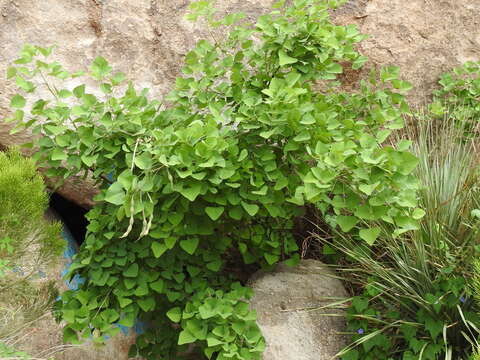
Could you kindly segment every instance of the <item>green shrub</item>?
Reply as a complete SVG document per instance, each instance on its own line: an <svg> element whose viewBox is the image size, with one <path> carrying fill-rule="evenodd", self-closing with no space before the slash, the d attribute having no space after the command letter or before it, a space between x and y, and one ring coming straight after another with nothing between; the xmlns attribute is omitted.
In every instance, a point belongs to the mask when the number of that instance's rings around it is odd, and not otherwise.
<svg viewBox="0 0 480 360"><path fill-rule="evenodd" d="M89 212L88 235L69 273L87 279L78 291L66 291L58 307L66 323L64 340L73 341L94 336L95 341L104 341L103 336L118 333L115 322L131 327L137 317L151 324L130 352L154 359L178 359L191 342L210 359L259 359L265 344L247 304L251 291L237 283L237 278L226 270L226 261L239 253L244 263L270 267L284 258L293 265L299 258L292 232L294 218L303 212L303 204L316 204L329 224L351 232L357 241L373 244L382 229L373 222L385 222L396 236L415 228L422 214L416 203L417 182L411 174L418 161L403 142L394 148L385 142L392 132L403 127L402 115L409 111L402 94L410 85L398 79L398 68L391 67L361 83L359 92L345 93L339 90L337 78L345 66L357 69L367 60L353 49L364 38L354 26L334 26L327 11L339 1L295 0L290 7L279 1L271 13L260 17L255 25L243 24L238 13L217 21L209 2L194 2L192 19L204 15L212 26L234 26L223 43L202 40L185 58L184 76L177 78L175 89L163 102L147 98L147 88L138 93L131 83L122 93L123 74L113 74L106 60L99 57L93 63L88 74L100 84L97 96L81 84L73 89L62 88L61 81L79 76L68 72L55 62L46 62L52 50L27 45L8 74L26 93L33 93L39 85L50 89L52 98L35 101L29 112L24 112L26 100L20 93L12 97L13 120L42 136L36 158L41 166L49 167L49 175L65 178L78 173L93 174L101 190L96 206ZM322 91L315 90L321 82Z"/></svg>
<svg viewBox="0 0 480 360"><path fill-rule="evenodd" d="M41 246L38 252L42 262L53 256L57 256L61 252L63 244L59 239L59 225L49 225L43 218L45 212L48 207L48 198L42 178L37 174L34 162L21 156L19 152L0 153L0 251L3 260L19 258L25 251L27 246L35 242Z"/></svg>
<svg viewBox="0 0 480 360"><path fill-rule="evenodd" d="M443 107L450 108L450 113L455 116L458 113L466 113L469 118L474 118L477 122L480 115L480 104L479 100L480 94L480 62L474 62L470 61L454 69L450 72L443 74L439 82L441 88L434 92L436 102L432 103L432 110L437 113L443 113ZM459 118L466 118L464 114Z"/></svg>

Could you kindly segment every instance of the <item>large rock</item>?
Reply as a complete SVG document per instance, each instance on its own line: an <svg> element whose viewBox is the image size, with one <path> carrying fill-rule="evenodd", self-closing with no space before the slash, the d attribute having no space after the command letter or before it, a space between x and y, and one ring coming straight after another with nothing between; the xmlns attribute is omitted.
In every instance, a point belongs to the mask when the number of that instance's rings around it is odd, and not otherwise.
<svg viewBox="0 0 480 360"><path fill-rule="evenodd" d="M29 0L0 0L0 41L2 48L0 55L0 73L4 74L6 67L14 59L25 42L43 45L58 44L57 59L70 70L85 69L97 55L102 55L108 59L116 70L124 72L139 85L151 88L151 96L158 97L168 92L181 66L183 57L198 39L211 37L203 24L193 24L183 19L191 0ZM340 24L357 23L362 31L372 36L358 47L360 51L371 58L374 65L400 65L405 78L416 86L409 99L415 103L421 103L431 92L439 75L464 61L480 59L480 1L464 0L350 0L344 7L334 13L335 21ZM236 11L244 11L252 20L267 10L275 0L217 0L217 7L221 14ZM87 189L85 193L79 193L67 187L59 191L63 196L85 206L91 205L94 189L89 185L82 184L80 188ZM8 114L9 97L13 92L13 86L0 77L0 118ZM0 123L0 147L23 142L29 138L28 134L8 135L8 126ZM355 83L362 72L348 72L344 79L346 83Z"/></svg>
<svg viewBox="0 0 480 360"><path fill-rule="evenodd" d="M340 333L345 331L345 320L340 316L333 316L340 311L329 309L320 309L321 307L348 296L342 284L325 265L318 261L312 260L304 260L297 266L293 268L281 264L272 272L260 272L253 276L250 283L255 293L250 306L257 311L259 325L267 343L267 347L263 356L263 360L329 360L348 343L348 338Z"/></svg>

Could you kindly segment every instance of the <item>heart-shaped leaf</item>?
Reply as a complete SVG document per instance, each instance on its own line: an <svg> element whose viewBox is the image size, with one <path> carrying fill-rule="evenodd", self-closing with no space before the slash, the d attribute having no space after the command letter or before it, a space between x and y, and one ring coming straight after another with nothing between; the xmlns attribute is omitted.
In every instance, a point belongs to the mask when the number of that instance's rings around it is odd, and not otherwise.
<svg viewBox="0 0 480 360"><path fill-rule="evenodd" d="M269 265L273 265L275 263L279 260L279 255L272 254L266 253L265 252L264 257L265 259Z"/></svg>
<svg viewBox="0 0 480 360"><path fill-rule="evenodd" d="M181 307L177 307L170 309L166 314L166 316L173 322L177 323L181 320L182 314L182 310L179 308Z"/></svg>
<svg viewBox="0 0 480 360"><path fill-rule="evenodd" d="M154 241L156 242L152 242L151 247L152 250L155 257L158 258L162 256L168 248L167 247L164 243L158 242Z"/></svg>
<svg viewBox="0 0 480 360"><path fill-rule="evenodd" d="M124 203L125 197L126 196L121 183L117 182L114 182L107 190L104 200L115 205L121 205Z"/></svg>
<svg viewBox="0 0 480 360"><path fill-rule="evenodd" d="M123 273L123 275L126 277L137 277L138 275L139 267L137 263L132 263Z"/></svg>
<svg viewBox="0 0 480 360"><path fill-rule="evenodd" d="M137 303L143 311L148 312L154 310L155 308L156 303L154 298L152 297L148 297L146 298L139 299L138 298Z"/></svg>
<svg viewBox="0 0 480 360"><path fill-rule="evenodd" d="M187 330L184 330L179 334L178 345L181 345L195 342L196 340L197 342L197 338Z"/></svg>
<svg viewBox="0 0 480 360"><path fill-rule="evenodd" d="M223 213L224 211L224 207L207 207L206 206L205 211L210 218L214 221L218 220Z"/></svg>
<svg viewBox="0 0 480 360"><path fill-rule="evenodd" d="M243 201L241 203L242 206L245 210L250 216L255 216L259 210L259 206L255 204L249 204Z"/></svg>
<svg viewBox="0 0 480 360"><path fill-rule="evenodd" d="M352 216L344 216L340 215L336 217L336 219L337 223L340 227L342 231L347 232L351 230L358 222L359 221L356 217Z"/></svg>
<svg viewBox="0 0 480 360"><path fill-rule="evenodd" d="M195 252L197 248L199 243L199 239L194 237L192 238L180 241L180 247L186 252L191 255L193 255Z"/></svg>
<svg viewBox="0 0 480 360"><path fill-rule="evenodd" d="M201 185L202 184L198 183L182 189L180 192L182 195L192 202L195 201L195 200L200 193L201 191Z"/></svg>
<svg viewBox="0 0 480 360"><path fill-rule="evenodd" d="M284 50L280 50L278 54L279 58L279 62L280 66L283 66L291 64L298 62L298 59L288 56Z"/></svg>
<svg viewBox="0 0 480 360"><path fill-rule="evenodd" d="M162 279L158 279L158 280L149 284L150 288L154 290L154 291L158 293L162 293L164 288L164 282Z"/></svg>
<svg viewBox="0 0 480 360"><path fill-rule="evenodd" d="M10 103L10 106L14 108L22 108L25 106L26 102L25 98L22 96L18 94L17 94L13 96Z"/></svg>
<svg viewBox="0 0 480 360"><path fill-rule="evenodd" d="M373 227L375 228L364 229L360 230L359 234L362 239L366 241L369 245L373 245L381 231L382 230L378 227Z"/></svg>

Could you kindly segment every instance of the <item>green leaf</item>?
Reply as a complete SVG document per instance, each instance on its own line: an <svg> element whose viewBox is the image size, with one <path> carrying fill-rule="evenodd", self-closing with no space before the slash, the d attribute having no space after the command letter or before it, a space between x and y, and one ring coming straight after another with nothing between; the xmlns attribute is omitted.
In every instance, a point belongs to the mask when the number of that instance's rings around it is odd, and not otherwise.
<svg viewBox="0 0 480 360"><path fill-rule="evenodd" d="M359 234L362 239L366 241L368 245L373 245L379 235L381 231L382 230L378 227L373 227L375 228L364 229L360 230Z"/></svg>
<svg viewBox="0 0 480 360"><path fill-rule="evenodd" d="M138 264L134 263L127 268L127 269L123 271L123 275L126 277L131 277L131 278L139 276L138 275L139 268Z"/></svg>
<svg viewBox="0 0 480 360"><path fill-rule="evenodd" d="M81 158L82 162L89 167L90 167L94 164L98 157L98 155L89 156L85 155L82 155Z"/></svg>
<svg viewBox="0 0 480 360"><path fill-rule="evenodd" d="M118 324L122 325L126 327L133 327L135 323L135 314L133 313L126 313L123 318L122 317L118 323Z"/></svg>
<svg viewBox="0 0 480 360"><path fill-rule="evenodd" d="M239 206L235 206L229 210L229 215L232 219L237 220L241 220L243 215L243 211L242 210Z"/></svg>
<svg viewBox="0 0 480 360"><path fill-rule="evenodd" d="M107 189L104 200L112 204L117 205L123 205L125 200L125 196L126 196L122 186L120 182L115 182Z"/></svg>
<svg viewBox="0 0 480 360"><path fill-rule="evenodd" d="M312 201L324 192L322 188L315 186L318 184L311 184L307 183L304 190L305 196L305 197L308 201Z"/></svg>
<svg viewBox="0 0 480 360"><path fill-rule="evenodd" d="M124 279L124 284L127 289L129 290L131 289L137 284L135 280L127 278Z"/></svg>
<svg viewBox="0 0 480 360"><path fill-rule="evenodd" d="M75 87L73 91L73 94L78 98L82 98L85 94L85 85L80 85L76 87Z"/></svg>
<svg viewBox="0 0 480 360"><path fill-rule="evenodd" d="M224 207L207 207L206 206L205 211L212 220L215 221L220 218L224 211Z"/></svg>
<svg viewBox="0 0 480 360"><path fill-rule="evenodd" d="M249 215L253 217L254 216L256 215L259 210L259 206L255 204L249 204L243 201L241 203L242 206Z"/></svg>
<svg viewBox="0 0 480 360"><path fill-rule="evenodd" d="M300 261L300 257L298 253L294 254L293 253L292 257L284 261L284 263L288 266L294 267L294 266L298 265Z"/></svg>
<svg viewBox="0 0 480 360"><path fill-rule="evenodd" d="M402 151L407 151L411 146L413 141L404 139L400 141L399 142L397 145L397 150Z"/></svg>
<svg viewBox="0 0 480 360"><path fill-rule="evenodd" d="M241 162L246 159L248 155L248 151L245 149L243 149L240 153L238 158L237 161L240 162Z"/></svg>
<svg viewBox="0 0 480 360"><path fill-rule="evenodd" d="M125 74L121 72L117 72L111 79L112 85L114 85L114 86L119 84L125 80Z"/></svg>
<svg viewBox="0 0 480 360"><path fill-rule="evenodd" d="M78 337L77 332L72 329L68 327L65 327L63 331L63 341L66 343L77 343L78 341Z"/></svg>
<svg viewBox="0 0 480 360"><path fill-rule="evenodd" d="M264 131L259 133L260 136L265 139L269 139L271 136L275 134L276 130L275 128L273 129L272 129L268 131Z"/></svg>
<svg viewBox="0 0 480 360"><path fill-rule="evenodd" d="M14 77L17 73L17 71L15 67L8 67L7 70L7 79L10 79Z"/></svg>
<svg viewBox="0 0 480 360"><path fill-rule="evenodd" d="M193 255L195 252L197 248L199 243L199 239L194 237L184 240L180 241L180 247L186 252L191 255Z"/></svg>
<svg viewBox="0 0 480 360"><path fill-rule="evenodd" d="M65 89L61 89L63 90L58 91L58 96L61 98L67 98L71 96L72 96L72 92Z"/></svg>
<svg viewBox="0 0 480 360"><path fill-rule="evenodd" d="M352 301L352 305L356 312L361 313L368 309L369 304L369 300L367 298L359 296L355 296Z"/></svg>
<svg viewBox="0 0 480 360"><path fill-rule="evenodd" d="M339 74L343 72L343 69L341 65L337 63L332 63L325 68L325 69L327 73L335 74Z"/></svg>
<svg viewBox="0 0 480 360"><path fill-rule="evenodd" d="M101 312L100 316L108 323L112 323L116 321L119 317L119 315L117 311L113 309L109 308Z"/></svg>
<svg viewBox="0 0 480 360"><path fill-rule="evenodd" d="M381 72L380 76L382 81L385 82L397 79L399 75L400 71L400 68L397 66L388 66L381 69Z"/></svg>
<svg viewBox="0 0 480 360"><path fill-rule="evenodd" d="M208 335L206 341L207 339L207 343L208 347L213 347L219 345L224 343L218 339L214 336L212 335Z"/></svg>
<svg viewBox="0 0 480 360"><path fill-rule="evenodd" d="M13 96L10 102L10 106L14 108L19 108L19 109L24 107L26 103L26 101L24 97L18 94L17 94Z"/></svg>
<svg viewBox="0 0 480 360"><path fill-rule="evenodd" d="M341 230L345 232L349 232L351 229L355 227L359 220L356 217L352 216L346 216L340 215L336 217L336 221L339 226L340 226Z"/></svg>
<svg viewBox="0 0 480 360"><path fill-rule="evenodd" d="M424 217L426 213L423 209L417 208L413 211L412 215L413 219L418 220Z"/></svg>
<svg viewBox="0 0 480 360"><path fill-rule="evenodd" d="M146 298L142 298L137 300L137 303L143 311L148 312L154 310L155 308L156 303L154 298L152 297L148 297Z"/></svg>
<svg viewBox="0 0 480 360"><path fill-rule="evenodd" d="M479 219L480 219L480 209L476 209L472 210L470 214L472 218L473 217Z"/></svg>
<svg viewBox="0 0 480 360"><path fill-rule="evenodd" d="M280 258L279 255L272 254L266 253L264 253L264 257L268 264L271 265L275 264L279 259Z"/></svg>
<svg viewBox="0 0 480 360"><path fill-rule="evenodd" d="M153 290L158 293L162 293L164 289L164 282L162 279L158 279L158 280L149 284L150 288Z"/></svg>
<svg viewBox="0 0 480 360"><path fill-rule="evenodd" d="M118 298L118 302L119 302L121 308L124 308L133 302L131 299L127 298Z"/></svg>
<svg viewBox="0 0 480 360"><path fill-rule="evenodd" d="M368 184L363 184L359 186L359 190L366 194L367 195L371 195L379 184L381 183L379 182L375 182L377 183L366 185Z"/></svg>
<svg viewBox="0 0 480 360"><path fill-rule="evenodd" d="M182 310L179 308L181 307L177 307L170 309L166 314L166 316L173 322L177 323L181 320L182 314Z"/></svg>
<svg viewBox="0 0 480 360"><path fill-rule="evenodd" d="M284 50L280 50L278 54L279 58L279 65L282 66L283 66L295 63L299 61L295 58L288 56Z"/></svg>
<svg viewBox="0 0 480 360"><path fill-rule="evenodd" d="M416 167L418 163L418 158L416 157L412 154L408 152L401 152L400 155L400 159L401 159L398 164L399 172L403 175L409 175Z"/></svg>
<svg viewBox="0 0 480 360"><path fill-rule="evenodd" d="M360 56L354 60L352 64L352 68L353 70L357 70L361 68L368 60L368 57L364 56Z"/></svg>
<svg viewBox="0 0 480 360"><path fill-rule="evenodd" d="M196 183L187 188L183 188L180 192L182 195L192 202L195 201L195 200L200 193L201 191L201 185L200 183Z"/></svg>
<svg viewBox="0 0 480 360"><path fill-rule="evenodd" d="M109 65L106 59L100 56L98 56L93 62L91 68L92 74L96 79L100 79L104 77L110 73L112 69Z"/></svg>
<svg viewBox="0 0 480 360"><path fill-rule="evenodd" d="M165 239L165 245L166 245L168 249L172 249L176 243L178 239L176 238L178 237L169 237Z"/></svg>
<svg viewBox="0 0 480 360"><path fill-rule="evenodd" d="M206 267L210 270L214 272L218 272L220 269L223 263L221 260L217 260L207 263Z"/></svg>
<svg viewBox="0 0 480 360"><path fill-rule="evenodd" d="M67 160L68 158L68 154L60 149L56 148L52 151L51 158L52 160L56 161L60 161Z"/></svg>
<svg viewBox="0 0 480 360"><path fill-rule="evenodd" d="M196 340L197 342L197 338L187 330L184 330L179 334L178 345L181 345L195 342Z"/></svg>
<svg viewBox="0 0 480 360"><path fill-rule="evenodd" d="M32 82L28 81L17 75L16 78L16 84L22 89L27 92L33 92L33 91L35 88L34 84Z"/></svg>
<svg viewBox="0 0 480 360"><path fill-rule="evenodd" d="M410 91L413 87L414 86L410 83L409 82L396 79L393 79L392 82L393 87L397 89L401 92L406 92Z"/></svg>
<svg viewBox="0 0 480 360"><path fill-rule="evenodd" d="M431 316L427 316L425 320L425 329L430 332L431 335L434 340L441 334L443 330L444 324L440 319L436 319Z"/></svg>
<svg viewBox="0 0 480 360"><path fill-rule="evenodd" d="M170 223L175 226L179 225L183 219L184 218L184 214L180 212L175 212L173 213L169 213L167 218Z"/></svg>
<svg viewBox="0 0 480 360"><path fill-rule="evenodd" d="M151 168L152 166L152 159L150 154L148 153L142 153L142 154L135 157L134 162L136 166L142 170L147 170Z"/></svg>
<svg viewBox="0 0 480 360"><path fill-rule="evenodd" d="M168 250L167 246L163 243L157 242L155 241L151 243L151 248L156 259L160 257Z"/></svg>
<svg viewBox="0 0 480 360"><path fill-rule="evenodd" d="M149 289L148 288L147 283L143 282L141 283L140 283L138 287L135 289L134 294L135 296L139 297L147 295L149 293Z"/></svg>

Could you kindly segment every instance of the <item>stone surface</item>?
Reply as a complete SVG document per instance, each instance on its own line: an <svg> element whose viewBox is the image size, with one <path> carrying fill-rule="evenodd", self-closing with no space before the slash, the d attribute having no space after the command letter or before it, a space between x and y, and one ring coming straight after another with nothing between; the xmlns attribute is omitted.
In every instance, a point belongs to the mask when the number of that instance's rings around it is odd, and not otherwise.
<svg viewBox="0 0 480 360"><path fill-rule="evenodd" d="M278 265L274 272L267 273L261 272L254 275L250 282L255 294L250 306L257 311L259 325L266 340L267 347L263 356L263 360L329 360L348 343L348 338L338 333L345 330L345 321L342 317L326 315L330 313L339 314L338 310L317 309L347 296L342 284L325 265L318 261L312 260L302 260L300 264L294 268L283 265Z"/></svg>
<svg viewBox="0 0 480 360"><path fill-rule="evenodd" d="M436 85L439 75L469 60L480 60L480 1L462 0L352 0L347 3L351 10L346 12L339 11L337 22L342 24L357 23L362 32L371 36L359 46L360 52L369 57L371 62L375 66L388 65L400 65L402 77L410 82L415 86L409 96L409 101L415 105L424 103L428 99Z"/></svg>
<svg viewBox="0 0 480 360"><path fill-rule="evenodd" d="M14 59L25 42L46 46L57 44L56 58L70 70L85 69L97 55L102 55L108 59L116 70L124 72L139 85L151 88L151 96L159 97L168 91L179 72L183 57L198 39L211 37L202 24L193 24L183 19L191 0L41 0L0 0L0 41L2 48L0 55L0 73L4 74L6 67ZM480 1L459 0L349 0L344 7L334 12L335 21L340 24L356 23L364 33L372 35L359 46L359 50L371 58L373 66L395 64L401 66L404 78L412 82L416 87L409 97L412 103L422 103L434 87L436 80L440 74L465 61L480 59ZM244 11L252 20L271 6L274 0L217 0L220 13ZM94 190L90 184L81 184L82 192L78 192L78 187L70 183L59 192L65 197L87 207L91 205ZM1 76L0 81L0 118L8 115L8 102L14 88ZM31 137L27 134L8 135L8 125L0 123L0 147L23 142ZM363 73L349 72L343 77L346 84L354 83Z"/></svg>

